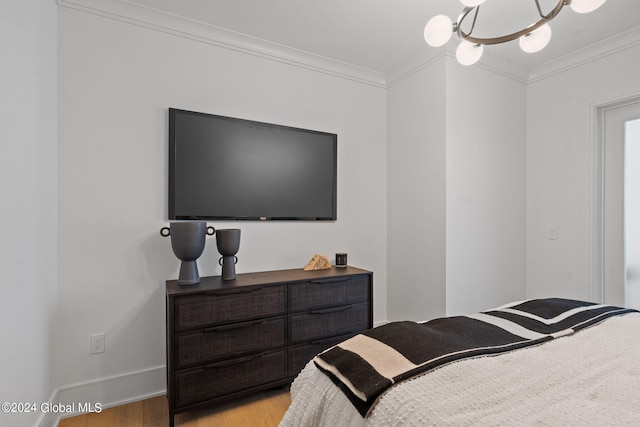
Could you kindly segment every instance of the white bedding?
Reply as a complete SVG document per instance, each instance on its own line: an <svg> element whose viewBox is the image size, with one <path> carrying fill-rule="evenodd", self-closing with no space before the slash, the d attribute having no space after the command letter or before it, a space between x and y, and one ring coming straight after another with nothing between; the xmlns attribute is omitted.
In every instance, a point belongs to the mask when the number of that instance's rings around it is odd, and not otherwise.
<svg viewBox="0 0 640 427"><path fill-rule="evenodd" d="M394 386L383 395L367 418L362 418L337 386L311 362L302 371L291 386L292 403L281 423L281 427L322 426L332 427L341 426L484 426L527 425L612 426L623 425L640 426L640 312L608 319L600 324L567 337L559 338L539 346L519 350L493 357L483 357L456 362Z"/></svg>

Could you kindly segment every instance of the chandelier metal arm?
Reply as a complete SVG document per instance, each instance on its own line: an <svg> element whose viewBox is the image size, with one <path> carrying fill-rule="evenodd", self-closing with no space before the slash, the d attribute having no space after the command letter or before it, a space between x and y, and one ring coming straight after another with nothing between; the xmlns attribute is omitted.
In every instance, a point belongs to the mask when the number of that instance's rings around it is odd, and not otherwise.
<svg viewBox="0 0 640 427"><path fill-rule="evenodd" d="M541 7L539 3L539 0L535 0L536 6L539 14L541 18L544 18L544 13L542 11Z"/></svg>
<svg viewBox="0 0 640 427"><path fill-rule="evenodd" d="M564 6L571 4L571 0L559 0L558 4L551 10L548 14L544 15L537 0L535 0L537 6L541 17L539 21L519 31L504 36L489 38L479 38L471 36L474 27L478 12L480 6L470 7L465 7L459 16L457 21L454 25L454 30L459 37L471 43L479 45L490 45L502 43L514 40L526 35L532 32L557 16ZM476 8L476 11L471 30L466 34L462 29L462 23L469 13Z"/></svg>

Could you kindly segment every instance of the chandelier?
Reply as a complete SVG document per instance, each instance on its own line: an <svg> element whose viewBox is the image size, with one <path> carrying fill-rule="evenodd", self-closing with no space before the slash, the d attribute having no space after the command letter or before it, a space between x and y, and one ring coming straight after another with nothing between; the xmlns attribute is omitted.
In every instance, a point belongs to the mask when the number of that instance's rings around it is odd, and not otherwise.
<svg viewBox="0 0 640 427"><path fill-rule="evenodd" d="M539 20L533 24L519 31L502 36L487 38L474 37L472 34L477 20L480 7L486 0L460 0L464 7L455 23L446 15L438 15L429 20L424 29L424 38L429 45L436 47L446 44L455 32L462 41L456 51L456 58L461 65L471 65L477 62L483 54L483 46L497 44L512 41L518 38L521 49L528 53L540 51L549 43L552 31L547 23L557 16L564 6L570 6L576 13L588 13L600 7L607 0L559 0L556 6L548 13L543 12L538 0L534 0L539 16ZM463 21L472 16L471 28L466 33L463 29Z"/></svg>

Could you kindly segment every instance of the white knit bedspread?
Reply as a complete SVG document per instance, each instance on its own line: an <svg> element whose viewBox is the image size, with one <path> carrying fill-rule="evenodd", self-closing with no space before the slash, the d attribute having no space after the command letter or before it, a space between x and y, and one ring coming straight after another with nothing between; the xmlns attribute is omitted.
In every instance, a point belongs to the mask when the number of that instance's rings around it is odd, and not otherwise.
<svg viewBox="0 0 640 427"><path fill-rule="evenodd" d="M292 403L280 425L284 427L321 426L370 426L553 426L640 426L640 313L634 313L611 318L600 324L567 337L559 338L539 346L519 350L493 357L483 357L456 362L397 385L383 395L368 418L363 419L340 390L310 362L299 375L291 386Z"/></svg>

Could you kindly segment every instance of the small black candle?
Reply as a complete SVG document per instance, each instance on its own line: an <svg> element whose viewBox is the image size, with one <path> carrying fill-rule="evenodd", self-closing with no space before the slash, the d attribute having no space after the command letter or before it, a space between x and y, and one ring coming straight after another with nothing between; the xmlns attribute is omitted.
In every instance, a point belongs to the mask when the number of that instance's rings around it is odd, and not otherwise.
<svg viewBox="0 0 640 427"><path fill-rule="evenodd" d="M347 253L336 253L335 258L335 263L336 267L346 267L347 265Z"/></svg>

